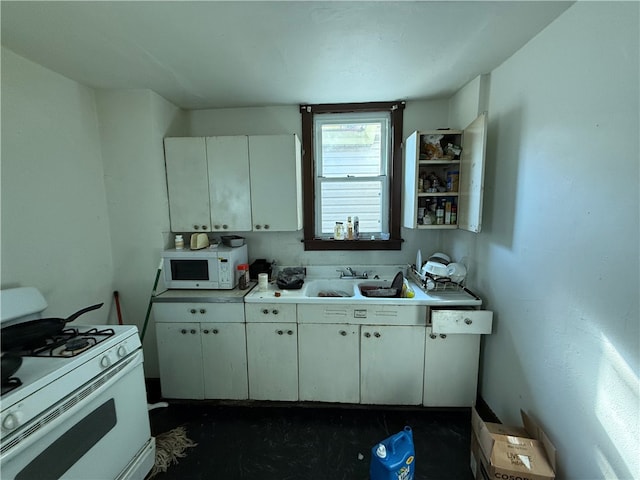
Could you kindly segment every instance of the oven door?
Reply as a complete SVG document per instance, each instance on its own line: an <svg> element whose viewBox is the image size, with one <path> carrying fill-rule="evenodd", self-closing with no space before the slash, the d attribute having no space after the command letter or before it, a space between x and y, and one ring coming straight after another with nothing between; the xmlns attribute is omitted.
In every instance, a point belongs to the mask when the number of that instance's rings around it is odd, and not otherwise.
<svg viewBox="0 0 640 480"><path fill-rule="evenodd" d="M138 350L81 387L19 430L11 434L10 438L3 438L3 452L0 458L3 479L92 479L143 478L152 466L155 453L154 442L151 438L142 363L142 351Z"/></svg>

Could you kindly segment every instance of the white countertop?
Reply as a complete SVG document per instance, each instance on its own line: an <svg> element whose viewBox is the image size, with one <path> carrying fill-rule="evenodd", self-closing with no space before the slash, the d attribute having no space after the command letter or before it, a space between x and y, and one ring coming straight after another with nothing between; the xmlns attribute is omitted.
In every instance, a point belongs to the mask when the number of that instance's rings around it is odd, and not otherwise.
<svg viewBox="0 0 640 480"><path fill-rule="evenodd" d="M257 287L244 297L245 303L277 303L338 304L372 304L445 306L449 305L464 306L478 306L482 304L481 300L461 289L457 290L435 291L426 292L421 289L409 278L409 284L416 295L412 298L373 298L363 296L357 287L359 283L373 283L385 281L389 284L397 272L401 271L406 274L406 266L402 265L392 266L357 266L352 268L358 273L367 271L369 279L342 279L334 267L308 267L304 285L299 290L286 290L278 288L275 281L270 282L266 291L262 291ZM317 281L332 289L353 293L353 296L339 297L328 297L308 296L308 292L314 288L310 287Z"/></svg>

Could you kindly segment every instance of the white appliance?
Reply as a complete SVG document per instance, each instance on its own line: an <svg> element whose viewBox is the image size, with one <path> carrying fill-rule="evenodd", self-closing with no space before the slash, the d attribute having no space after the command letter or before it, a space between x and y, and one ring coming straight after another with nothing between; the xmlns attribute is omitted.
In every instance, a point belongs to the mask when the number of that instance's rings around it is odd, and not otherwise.
<svg viewBox="0 0 640 480"><path fill-rule="evenodd" d="M151 436L142 363L143 355L137 327L120 325L106 326L76 325L72 322L65 325L62 332L47 338L41 346L13 352L23 360L8 385L3 385L0 400L0 467L3 479L27 480L38 478L143 480L155 462L155 439ZM40 318L47 305L38 289L28 287L0 291L2 326Z"/></svg>
<svg viewBox="0 0 640 480"><path fill-rule="evenodd" d="M170 289L233 289L238 283L239 276L237 266L248 262L247 245L232 247L218 245L204 250L169 249L162 252L162 261L163 279L166 287Z"/></svg>

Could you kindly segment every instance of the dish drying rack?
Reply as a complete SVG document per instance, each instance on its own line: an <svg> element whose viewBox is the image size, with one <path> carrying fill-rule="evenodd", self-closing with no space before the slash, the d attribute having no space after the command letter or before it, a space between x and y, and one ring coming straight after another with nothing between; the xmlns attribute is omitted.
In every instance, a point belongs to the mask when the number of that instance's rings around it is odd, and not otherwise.
<svg viewBox="0 0 640 480"><path fill-rule="evenodd" d="M412 280L425 292L436 292L440 293L445 292L456 292L463 291L473 296L474 298L479 299L479 297L471 291L464 285L464 281L460 282L455 282L448 277L438 276L432 275L428 273L422 274L416 270L415 265L408 265L408 277Z"/></svg>

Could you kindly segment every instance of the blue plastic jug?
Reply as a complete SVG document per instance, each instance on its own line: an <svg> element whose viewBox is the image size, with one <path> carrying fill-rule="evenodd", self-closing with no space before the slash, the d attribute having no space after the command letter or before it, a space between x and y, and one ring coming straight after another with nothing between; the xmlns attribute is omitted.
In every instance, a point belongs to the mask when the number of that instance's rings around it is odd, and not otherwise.
<svg viewBox="0 0 640 480"><path fill-rule="evenodd" d="M409 426L405 426L403 430L391 436L374 446L371 451L370 474L370 480L413 480L415 473L415 451L413 441L412 430Z"/></svg>

